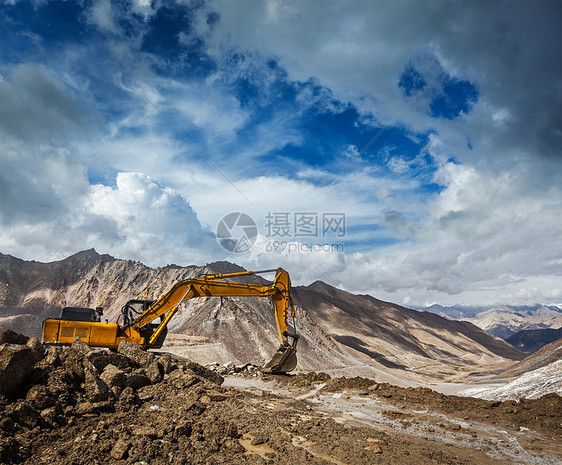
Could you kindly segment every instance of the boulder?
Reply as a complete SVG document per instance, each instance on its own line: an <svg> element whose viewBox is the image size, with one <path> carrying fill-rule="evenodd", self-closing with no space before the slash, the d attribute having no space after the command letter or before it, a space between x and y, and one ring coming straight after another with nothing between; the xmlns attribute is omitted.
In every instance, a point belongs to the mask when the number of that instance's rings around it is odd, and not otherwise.
<svg viewBox="0 0 562 465"><path fill-rule="evenodd" d="M161 369L164 374L169 374L172 370L172 359L170 354L163 354L156 357L156 362L160 365Z"/></svg>
<svg viewBox="0 0 562 465"><path fill-rule="evenodd" d="M119 404L124 407L128 408L133 405L139 404L139 398L136 392L130 387L126 387L121 393L119 397Z"/></svg>
<svg viewBox="0 0 562 465"><path fill-rule="evenodd" d="M91 350L89 346L79 338L77 337L72 344L72 345L65 349L59 356L62 363L66 369L73 372L78 378L84 378L84 369L83 362L84 358Z"/></svg>
<svg viewBox="0 0 562 465"><path fill-rule="evenodd" d="M126 385L128 387L130 387L135 390L140 388L151 384L150 380L143 369L141 368L136 370L127 376Z"/></svg>
<svg viewBox="0 0 562 465"><path fill-rule="evenodd" d="M52 393L45 386L41 385L33 385L26 395L26 400L30 402L34 408L39 410L43 410L53 406L56 400Z"/></svg>
<svg viewBox="0 0 562 465"><path fill-rule="evenodd" d="M35 364L32 375L30 379L30 383L37 384L47 384L49 374L57 368L60 364L59 354L62 351L60 347L48 346L44 357Z"/></svg>
<svg viewBox="0 0 562 465"><path fill-rule="evenodd" d="M168 379L168 383L173 386L177 389L187 389L196 384L200 382L201 379L191 372L185 373L181 370L175 370L170 374Z"/></svg>
<svg viewBox="0 0 562 465"><path fill-rule="evenodd" d="M160 364L156 361L154 361L144 369L146 375L149 379L151 383L152 384L156 384L161 382L163 378L163 371L161 371L161 369Z"/></svg>
<svg viewBox="0 0 562 465"><path fill-rule="evenodd" d="M29 402L23 401L25 402L18 402L14 407L10 413L12 420L16 423L27 428L32 429L36 427L45 424L39 412L32 407Z"/></svg>
<svg viewBox="0 0 562 465"><path fill-rule="evenodd" d="M41 344L36 344L37 338L31 338L36 340L28 345L4 344L0 347L0 395L11 395L17 392L26 382L32 373L34 365L42 358L44 353Z"/></svg>
<svg viewBox="0 0 562 465"><path fill-rule="evenodd" d="M60 415L62 412L59 405L54 406L50 407L43 410L39 413L44 420L52 425L59 423L64 424L64 419Z"/></svg>
<svg viewBox="0 0 562 465"><path fill-rule="evenodd" d="M61 394L73 391L76 387L76 379L72 372L67 371L64 367L59 367L49 373L48 377L47 386L50 392L57 396L61 395Z"/></svg>
<svg viewBox="0 0 562 465"><path fill-rule="evenodd" d="M61 363L59 356L61 352L60 347L48 346L46 350L45 355L36 365L35 368L42 369L50 368L50 367L54 368L60 365Z"/></svg>
<svg viewBox="0 0 562 465"><path fill-rule="evenodd" d="M71 345L64 350L61 354L60 359L64 362L68 356L74 353L78 352L83 356L92 350L83 340L78 337L76 337Z"/></svg>
<svg viewBox="0 0 562 465"><path fill-rule="evenodd" d="M208 369L194 362L190 362L187 364L187 368L197 375L201 377L211 381L219 385L220 385L224 382L224 378L219 374Z"/></svg>
<svg viewBox="0 0 562 465"><path fill-rule="evenodd" d="M109 390L106 384L100 377L99 373L95 367L91 364L84 366L84 372L85 376L84 385L86 395L91 401L96 402L107 400L109 394Z"/></svg>
<svg viewBox="0 0 562 465"><path fill-rule="evenodd" d="M14 331L10 329L8 329L0 333L0 345L7 343L10 344L25 345L29 339L28 337Z"/></svg>
<svg viewBox="0 0 562 465"><path fill-rule="evenodd" d="M44 353L45 352L41 343L37 337L32 337L30 338L29 338L26 344L27 347L35 351L41 351L43 357Z"/></svg>
<svg viewBox="0 0 562 465"><path fill-rule="evenodd" d="M117 353L104 349L100 349L96 350L93 350L87 353L84 358L85 363L89 362L93 364L100 373L104 370L106 366L111 365L121 369L127 368L131 366L129 359L124 355Z"/></svg>
<svg viewBox="0 0 562 465"><path fill-rule="evenodd" d="M81 402L76 405L75 412L78 415L82 415L95 413L96 410L93 404L89 401L84 401L86 402Z"/></svg>
<svg viewBox="0 0 562 465"><path fill-rule="evenodd" d="M144 367L150 365L155 359L155 354L150 352L145 351L140 348L138 344L128 341L121 341L117 349L119 353L124 355L132 361L139 367Z"/></svg>
<svg viewBox="0 0 562 465"><path fill-rule="evenodd" d="M110 364L106 366L102 373L100 377L105 383L110 388L116 387L121 389L125 387L127 377L126 373L115 366Z"/></svg>

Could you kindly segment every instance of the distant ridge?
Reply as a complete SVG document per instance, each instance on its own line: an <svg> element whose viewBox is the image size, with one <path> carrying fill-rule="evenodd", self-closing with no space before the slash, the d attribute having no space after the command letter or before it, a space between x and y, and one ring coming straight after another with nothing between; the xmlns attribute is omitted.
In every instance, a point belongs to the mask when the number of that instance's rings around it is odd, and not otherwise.
<svg viewBox="0 0 562 465"><path fill-rule="evenodd" d="M524 330L557 329L562 327L562 308L552 305L535 304L531 305L499 305L491 307L469 306L457 305L450 307L435 304L429 307L415 307L418 309L432 312L449 319L468 321L498 337L506 339L518 332Z"/></svg>
<svg viewBox="0 0 562 465"><path fill-rule="evenodd" d="M527 330L523 330L507 338L506 341L523 352L531 353L535 352L544 346L561 338L562 338L562 328L554 329L549 328L547 329Z"/></svg>

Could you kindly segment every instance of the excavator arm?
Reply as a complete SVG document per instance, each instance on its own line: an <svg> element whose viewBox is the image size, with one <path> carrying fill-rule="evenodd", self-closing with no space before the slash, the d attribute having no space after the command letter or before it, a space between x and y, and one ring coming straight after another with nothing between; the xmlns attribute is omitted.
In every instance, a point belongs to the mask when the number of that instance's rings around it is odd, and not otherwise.
<svg viewBox="0 0 562 465"><path fill-rule="evenodd" d="M162 335L170 321L178 310L181 303L192 298L216 296L246 296L271 297L273 303L279 338L281 345L271 361L265 365L264 370L277 373L290 371L296 367L296 345L298 338L294 321L295 313L292 299L290 278L286 271L280 268L276 270L250 271L236 273L207 275L178 282L130 323L124 326L114 324L73 322L57 320L45 320L43 327L43 341L47 343L62 344L69 342L61 337L60 331L66 331L71 337L77 335L91 346L116 348L123 339L135 342L145 349L162 347ZM272 285L238 283L224 280L229 278L254 275L268 272L277 272ZM289 315L293 318L293 333L289 332L288 321ZM152 322L158 319L162 320L156 325ZM69 334L74 328L74 335Z"/></svg>

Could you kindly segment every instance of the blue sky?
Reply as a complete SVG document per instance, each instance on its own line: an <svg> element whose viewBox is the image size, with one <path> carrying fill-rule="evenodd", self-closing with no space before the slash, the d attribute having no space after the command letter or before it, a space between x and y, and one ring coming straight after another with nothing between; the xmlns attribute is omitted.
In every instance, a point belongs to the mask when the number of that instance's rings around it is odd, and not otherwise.
<svg viewBox="0 0 562 465"><path fill-rule="evenodd" d="M104 1L8 1L1 4L0 87L1 118L0 193L0 250L25 259L53 260L90 247L120 258L140 260L151 266L200 264L225 259L250 268L286 267L299 285L320 279L343 288L406 304L555 303L562 302L560 279L562 265L560 107L560 2L431 2L151 1ZM321 220L325 214L345 214L345 234L298 235L295 227L283 237L268 237L265 218L272 212L294 220L299 212ZM257 222L259 234L253 247L242 255L222 250L214 236L221 217L236 211L247 213Z"/></svg>

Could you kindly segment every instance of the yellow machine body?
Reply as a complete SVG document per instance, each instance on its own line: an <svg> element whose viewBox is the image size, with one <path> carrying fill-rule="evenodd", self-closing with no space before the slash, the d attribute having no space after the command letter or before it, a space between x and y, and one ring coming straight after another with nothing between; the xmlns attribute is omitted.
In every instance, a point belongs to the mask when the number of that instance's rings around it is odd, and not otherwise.
<svg viewBox="0 0 562 465"><path fill-rule="evenodd" d="M42 342L46 344L61 345L70 345L77 336L91 347L96 347L116 349L122 340L127 340L142 345L143 339L139 333L131 328L122 330L118 324L94 322L69 321L58 319L48 319L43 321L42 338ZM159 349L162 346L152 346Z"/></svg>

